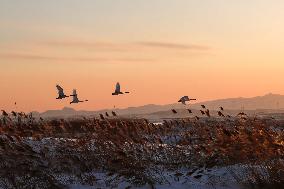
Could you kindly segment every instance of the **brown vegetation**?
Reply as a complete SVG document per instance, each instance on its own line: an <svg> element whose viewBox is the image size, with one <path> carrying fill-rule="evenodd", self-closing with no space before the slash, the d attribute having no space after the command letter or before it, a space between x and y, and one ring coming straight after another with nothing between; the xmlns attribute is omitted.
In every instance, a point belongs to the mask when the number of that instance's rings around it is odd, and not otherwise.
<svg viewBox="0 0 284 189"><path fill-rule="evenodd" d="M96 185L96 178L90 174L93 170L107 171L111 176L115 174L124 177L134 184L141 185L147 184L164 183L163 177L152 176L151 168L157 170L157 166L163 169L177 169L181 167L186 167L191 169L203 167L209 169L218 166L224 166L238 164L244 164L261 165L265 162L277 165L284 156L284 130L283 123L279 121L249 118L245 119L203 119L199 121L187 119L165 121L163 125L155 125L143 119L85 119L63 120L64 119L46 121L42 120L23 123L11 122L0 127L0 185L17 187L37 183L41 188L52 187L63 187L65 182L59 180L53 175L73 174L78 182L92 185ZM47 137L51 137L49 143L45 143ZM197 180L203 175L195 175ZM284 178L282 170L280 177ZM75 182L70 180L65 183Z"/></svg>

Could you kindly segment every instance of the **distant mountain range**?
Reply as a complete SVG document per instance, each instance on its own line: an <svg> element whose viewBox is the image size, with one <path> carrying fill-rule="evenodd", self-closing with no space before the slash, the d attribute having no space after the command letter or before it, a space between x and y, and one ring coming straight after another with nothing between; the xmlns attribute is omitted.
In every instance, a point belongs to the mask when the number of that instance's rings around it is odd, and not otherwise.
<svg viewBox="0 0 284 189"><path fill-rule="evenodd" d="M210 101L199 103L192 105L193 108L200 106L202 104L206 105L209 109L217 109L221 106L222 106L226 109L234 110L238 110L242 109L242 107L246 110L259 110L264 109L268 110L268 109L272 110L279 109L283 109L284 107L284 95L274 94L270 93L268 94L263 96L259 96L250 98L241 98L243 97L238 98L234 98L222 99Z"/></svg>
<svg viewBox="0 0 284 189"><path fill-rule="evenodd" d="M226 110L235 111L243 109L248 111L259 110L257 111L268 110L277 110L284 109L284 95L272 94L271 93L266 95L249 98L232 98L215 100L192 104L186 106L186 107L191 109L196 110L200 109L200 105L205 105L208 109L213 110L217 110L221 106L225 108ZM157 114L160 112L167 112L171 109L175 108L176 109L181 109L186 110L184 105L175 103L176 104L160 105L156 105L152 104L136 107L131 107L123 109L114 109L119 115L128 116L135 116L144 115ZM91 116L108 111L113 111L111 110L85 111L81 110L77 111L71 108L66 107L61 110L49 110L43 113L33 112L35 116L36 115L44 117L61 117L82 116Z"/></svg>

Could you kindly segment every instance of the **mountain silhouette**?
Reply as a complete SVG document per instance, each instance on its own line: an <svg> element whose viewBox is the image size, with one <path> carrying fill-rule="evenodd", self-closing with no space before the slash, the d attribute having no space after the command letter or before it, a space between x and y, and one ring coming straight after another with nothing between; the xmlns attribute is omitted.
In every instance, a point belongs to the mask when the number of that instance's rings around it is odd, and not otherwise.
<svg viewBox="0 0 284 189"><path fill-rule="evenodd" d="M206 106L209 110L218 110L221 105L226 110L233 110L235 111L244 109L248 111L259 110L259 111L264 110L279 110L284 109L284 95L274 94L270 93L266 95L248 98L238 97L240 98L233 98L221 99L209 101L201 102L188 105L185 107L195 110L199 110L202 104ZM140 115L147 114L154 114L160 112L167 112L168 115L168 111L174 108L177 109L185 109L184 105L176 103L173 104L161 105L150 104L137 107L130 107L123 109L114 109L118 114L122 116ZM45 112L39 114L40 116L45 117L59 117L82 116L90 116L101 113L105 113L107 111L112 111L112 109L107 109L95 111L89 111L81 110L77 111L74 109L69 107L65 107L61 110L49 110Z"/></svg>

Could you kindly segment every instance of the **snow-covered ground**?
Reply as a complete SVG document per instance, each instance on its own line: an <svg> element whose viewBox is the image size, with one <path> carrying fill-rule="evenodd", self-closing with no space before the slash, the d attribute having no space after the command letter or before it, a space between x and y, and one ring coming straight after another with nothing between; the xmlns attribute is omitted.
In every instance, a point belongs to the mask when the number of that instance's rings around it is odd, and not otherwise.
<svg viewBox="0 0 284 189"><path fill-rule="evenodd" d="M241 189L246 181L249 183L255 179L252 170L266 182L270 180L269 168L267 163L279 163L283 157L283 128L280 124L272 125L265 121L256 121L252 120L219 121L211 120L196 122L180 120L173 121L164 125L152 125L142 120L110 120L114 122L102 121L88 121L73 126L69 123L62 122L60 126L34 128L38 131L28 128L25 137L19 137L16 129L6 128L7 132L0 135L0 188L27 188L31 186L42 189L49 188L62 188L67 187L72 189L111 188L127 189L132 188L150 189L154 188L161 189L179 188L208 189Z"/></svg>
<svg viewBox="0 0 284 189"><path fill-rule="evenodd" d="M193 172L193 170L183 169L172 171L165 171L156 173L155 177L160 179L164 182L159 184L140 186L136 186L126 181L122 178L117 175L108 176L106 173L93 173L97 179L97 183L95 186L91 186L78 184L73 184L67 185L72 189L83 189L106 188L115 188L124 189L128 187L140 189L156 188L157 189L185 189L189 188L196 189L240 189L242 188L237 182L234 176L236 174L240 176L247 177L246 172L247 166L241 165L234 165L231 166L215 168L208 170L203 168L195 170L192 175L188 175L189 172ZM111 180L118 185L113 185L109 182Z"/></svg>

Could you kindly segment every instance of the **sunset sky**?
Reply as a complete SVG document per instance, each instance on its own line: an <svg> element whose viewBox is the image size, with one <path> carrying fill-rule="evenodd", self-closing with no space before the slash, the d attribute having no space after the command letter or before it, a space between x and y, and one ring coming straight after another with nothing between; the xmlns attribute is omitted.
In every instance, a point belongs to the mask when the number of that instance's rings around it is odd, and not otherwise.
<svg viewBox="0 0 284 189"><path fill-rule="evenodd" d="M0 0L0 75L1 89L0 108L9 110L16 109L20 111L44 111L50 109L60 109L66 106L81 110L96 110L106 108L111 108L115 105L119 108L149 104L162 104L175 103L180 96L188 95L201 101L232 97L249 97L262 95L270 93L284 94L284 0L278 0L45 0ZM60 84L67 94L71 94L73 87L77 89L79 98L90 100L86 103L69 105L69 99L61 101L56 100L57 94L55 84ZM121 82L122 90L130 90L130 94L122 96L111 96L117 81ZM13 103L17 101L17 107Z"/></svg>

